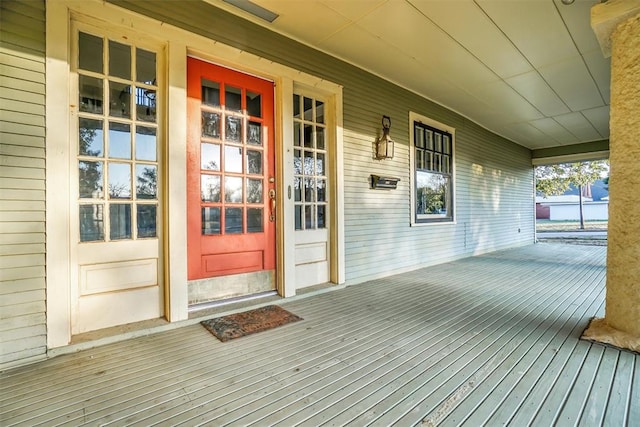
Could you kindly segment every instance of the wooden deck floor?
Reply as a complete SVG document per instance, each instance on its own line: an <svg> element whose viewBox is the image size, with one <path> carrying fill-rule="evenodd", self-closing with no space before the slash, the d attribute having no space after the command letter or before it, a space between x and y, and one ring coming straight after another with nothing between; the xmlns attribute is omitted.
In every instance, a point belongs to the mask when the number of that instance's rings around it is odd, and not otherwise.
<svg viewBox="0 0 640 427"><path fill-rule="evenodd" d="M540 244L436 266L281 304L305 320L222 344L198 324L58 357L0 374L1 425L107 425L111 426L154 425L252 425L261 426L380 425L433 425L640 426L640 356L578 339L591 317L603 314L606 247Z"/></svg>

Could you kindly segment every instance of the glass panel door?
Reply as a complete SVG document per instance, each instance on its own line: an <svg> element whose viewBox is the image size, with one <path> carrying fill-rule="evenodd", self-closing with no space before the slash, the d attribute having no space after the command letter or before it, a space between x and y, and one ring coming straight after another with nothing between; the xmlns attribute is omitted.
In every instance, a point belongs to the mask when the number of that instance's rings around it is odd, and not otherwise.
<svg viewBox="0 0 640 427"><path fill-rule="evenodd" d="M188 156L188 209L189 279L212 277L275 269L275 174L273 140L273 83L189 57L188 63L189 125Z"/></svg>

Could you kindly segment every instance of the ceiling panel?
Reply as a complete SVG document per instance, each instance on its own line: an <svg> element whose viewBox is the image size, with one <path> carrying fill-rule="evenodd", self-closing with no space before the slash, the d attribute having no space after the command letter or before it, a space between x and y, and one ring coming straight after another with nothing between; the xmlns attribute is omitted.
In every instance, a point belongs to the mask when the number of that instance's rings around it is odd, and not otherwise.
<svg viewBox="0 0 640 427"><path fill-rule="evenodd" d="M564 144L570 144L577 143L578 139L566 129L555 120L551 118L538 119L540 120L531 121L532 125L545 134L559 143Z"/></svg>
<svg viewBox="0 0 640 427"><path fill-rule="evenodd" d="M456 1L454 13L449 3L445 1L423 1L409 0L413 5L439 27L481 61L496 74L503 78L527 72L533 69L531 65L522 55L500 29L493 23L476 3L470 0L462 0Z"/></svg>
<svg viewBox="0 0 640 427"><path fill-rule="evenodd" d="M260 5L279 15L275 22L277 22L278 29L283 33L297 39L299 34L304 33L304 40L308 43L314 44L320 42L329 35L334 33L349 23L349 20L320 2L311 1L307 2L289 1L267 0L260 3Z"/></svg>
<svg viewBox="0 0 640 427"><path fill-rule="evenodd" d="M604 101L596 85L581 56L575 56L563 61L540 68L539 70L542 76L569 107L573 112L604 105Z"/></svg>
<svg viewBox="0 0 640 427"><path fill-rule="evenodd" d="M522 140L526 142L527 146L532 149L545 148L556 146L559 144L551 139L545 134L527 122L525 123L513 123L505 126L506 132L511 135L514 135L514 139Z"/></svg>
<svg viewBox="0 0 640 427"><path fill-rule="evenodd" d="M386 2L388 0L352 0L348 1L340 0L326 0L322 2L329 7L352 21L356 21L358 20ZM311 0L309 0L300 3L307 3Z"/></svg>
<svg viewBox="0 0 640 427"><path fill-rule="evenodd" d="M502 114L511 117L513 122L517 122L533 120L543 118L542 114L524 98L503 81L499 81L488 84L476 86L470 93L475 97L483 101L491 108L496 110ZM495 124L491 127L495 128Z"/></svg>
<svg viewBox="0 0 640 427"><path fill-rule="evenodd" d="M610 113L609 106L604 106L606 107L601 107L582 111L582 113L596 129L598 131L602 138L609 138L609 115Z"/></svg>
<svg viewBox="0 0 640 427"><path fill-rule="evenodd" d="M583 57L590 73L595 80L595 82L607 106L610 102L610 90L611 72L610 59L603 60L602 54L599 48L583 54Z"/></svg>
<svg viewBox="0 0 640 427"><path fill-rule="evenodd" d="M552 89L540 75L537 71L533 71L513 77L506 80L507 84L514 88L520 94L524 97L541 112L544 116L551 116L559 114L564 114L570 112L569 108L562 100Z"/></svg>
<svg viewBox="0 0 640 427"><path fill-rule="evenodd" d="M415 63L415 59L406 55L390 44L372 34L357 26L353 25L344 28L317 45L324 50L332 52L335 55L370 71L391 81L396 81L398 63L411 64ZM376 48L376 55L371 55L371 47L374 44ZM381 56L383 58L393 58L393 60L384 61L380 61ZM403 82L400 77L397 82ZM349 43L344 42L349 39Z"/></svg>
<svg viewBox="0 0 640 427"><path fill-rule="evenodd" d="M496 0L476 0L479 5L502 30L515 45L534 66L539 67L557 62L568 56L577 54L577 50L563 22L558 13L555 5L552 1L534 0L518 0L514 1Z"/></svg>
<svg viewBox="0 0 640 427"><path fill-rule="evenodd" d="M600 139L602 137L595 128L585 117L582 113L578 112L571 113L557 116L554 119L563 126L581 141L592 141Z"/></svg>

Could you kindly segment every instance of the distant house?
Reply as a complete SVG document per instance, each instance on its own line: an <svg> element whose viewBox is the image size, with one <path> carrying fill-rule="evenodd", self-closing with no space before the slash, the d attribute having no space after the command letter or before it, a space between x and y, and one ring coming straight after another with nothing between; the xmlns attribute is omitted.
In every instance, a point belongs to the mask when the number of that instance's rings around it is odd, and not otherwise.
<svg viewBox="0 0 640 427"><path fill-rule="evenodd" d="M536 195L536 219L563 220L579 220L580 216L579 209L579 189L572 185L563 195L545 197L540 195ZM601 180L598 180L586 188L583 193L583 202L585 219L590 220L608 220L608 202L609 198L607 185Z"/></svg>

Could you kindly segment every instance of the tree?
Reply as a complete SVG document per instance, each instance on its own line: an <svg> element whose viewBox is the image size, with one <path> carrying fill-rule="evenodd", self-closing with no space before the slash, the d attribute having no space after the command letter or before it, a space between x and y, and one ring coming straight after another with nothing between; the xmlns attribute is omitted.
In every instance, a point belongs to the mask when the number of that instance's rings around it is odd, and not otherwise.
<svg viewBox="0 0 640 427"><path fill-rule="evenodd" d="M551 165L539 166L535 168L536 186L536 192L545 197L553 195L560 195L570 188L571 184L579 188L580 220L580 229L584 229L584 222L583 201L582 196L586 187L604 175L609 170L609 163L607 159L603 161L597 161L570 163Z"/></svg>

